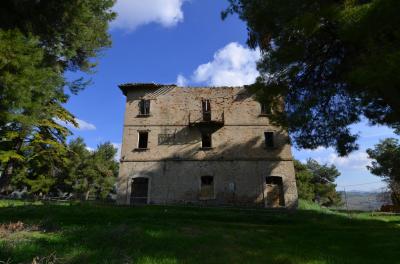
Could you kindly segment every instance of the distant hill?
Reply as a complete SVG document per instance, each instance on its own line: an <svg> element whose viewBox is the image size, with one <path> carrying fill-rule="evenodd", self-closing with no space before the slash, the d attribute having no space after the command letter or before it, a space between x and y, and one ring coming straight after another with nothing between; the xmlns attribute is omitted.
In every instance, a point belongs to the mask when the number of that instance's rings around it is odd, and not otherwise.
<svg viewBox="0 0 400 264"><path fill-rule="evenodd" d="M347 199L347 206L349 210L372 211L379 210L382 205L390 203L391 202L385 201L387 202L383 201L381 192L373 192L353 191L347 191L345 196L344 192L340 192L342 198L343 204L344 205L340 208L342 209L346 209L346 197Z"/></svg>

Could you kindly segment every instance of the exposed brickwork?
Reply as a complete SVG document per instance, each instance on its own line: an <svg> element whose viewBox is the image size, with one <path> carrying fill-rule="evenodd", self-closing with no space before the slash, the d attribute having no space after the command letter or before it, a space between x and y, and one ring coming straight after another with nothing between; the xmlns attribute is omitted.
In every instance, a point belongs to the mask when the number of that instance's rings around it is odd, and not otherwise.
<svg viewBox="0 0 400 264"><path fill-rule="evenodd" d="M297 195L291 151L287 133L281 129L271 125L267 117L260 116L261 106L243 87L197 88L186 88L171 86L137 84L131 87L124 85L123 90L127 98L125 116L120 170L118 182L118 202L122 204L130 204L132 178L145 177L149 178L148 203L200 203L215 204L264 205L267 194L265 180L266 176L280 176L283 180L285 207L297 207ZM214 176L214 198L206 200L199 199L201 176ZM211 103L212 122L201 124L202 116L202 99L209 99ZM212 149L201 150L201 130L212 128ZM138 150L138 131L148 131L148 150ZM139 103L141 99L150 99L150 116L139 116ZM265 148L264 132L275 132L275 148Z"/></svg>

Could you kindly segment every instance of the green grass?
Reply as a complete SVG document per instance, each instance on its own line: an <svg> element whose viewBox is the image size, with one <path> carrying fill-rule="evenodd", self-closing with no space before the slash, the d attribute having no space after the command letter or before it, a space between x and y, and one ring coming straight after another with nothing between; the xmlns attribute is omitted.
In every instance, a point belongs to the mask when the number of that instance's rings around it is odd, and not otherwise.
<svg viewBox="0 0 400 264"><path fill-rule="evenodd" d="M46 204L26 205L0 202L0 224L21 221L27 225L39 227L37 231L27 230L0 235L0 260L16 263L31 263L33 258L53 255L60 259L59 263L242 263L261 263L294 264L311 263L315 264L336 263L400 263L400 217L392 216L373 217L368 214L353 214L351 218L344 214L332 212L303 202L297 212L286 212L262 210L249 210L214 208L189 208L168 206L120 207L93 205L66 205Z"/></svg>

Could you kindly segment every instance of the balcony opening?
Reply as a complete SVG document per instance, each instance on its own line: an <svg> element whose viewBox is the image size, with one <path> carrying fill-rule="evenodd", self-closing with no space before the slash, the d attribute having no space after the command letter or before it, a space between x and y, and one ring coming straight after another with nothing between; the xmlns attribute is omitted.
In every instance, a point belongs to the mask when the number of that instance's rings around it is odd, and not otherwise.
<svg viewBox="0 0 400 264"><path fill-rule="evenodd" d="M138 143L138 149L147 149L148 147L148 132L146 131L139 131L138 134L139 138Z"/></svg>
<svg viewBox="0 0 400 264"><path fill-rule="evenodd" d="M142 99L141 101L140 99L139 106L139 115L142 116L146 116L150 115L150 100L146 99Z"/></svg>
<svg viewBox="0 0 400 264"><path fill-rule="evenodd" d="M212 176L202 176L201 179L200 193L199 197L201 200L214 199L214 177Z"/></svg>
<svg viewBox="0 0 400 264"><path fill-rule="evenodd" d="M273 148L275 144L274 143L274 132L266 132L264 133L265 141L265 147L268 148Z"/></svg>
<svg viewBox="0 0 400 264"><path fill-rule="evenodd" d="M202 107L203 121L211 121L211 107L210 100L206 99L202 100Z"/></svg>
<svg viewBox="0 0 400 264"><path fill-rule="evenodd" d="M212 138L211 133L207 133L205 132L203 133L202 134L202 148L212 148Z"/></svg>

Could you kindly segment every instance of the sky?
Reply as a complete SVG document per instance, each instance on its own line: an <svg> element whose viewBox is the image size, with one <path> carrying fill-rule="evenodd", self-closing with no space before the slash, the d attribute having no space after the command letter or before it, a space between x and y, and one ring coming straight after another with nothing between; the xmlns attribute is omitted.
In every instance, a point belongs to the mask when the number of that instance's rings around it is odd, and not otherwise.
<svg viewBox="0 0 400 264"><path fill-rule="evenodd" d="M77 95L72 96L66 106L76 117L80 127L71 129L74 137L80 136L84 138L88 148L93 149L99 144L108 141L120 148L121 144L125 99L118 87L119 84L130 82L149 82L195 86L236 86L253 83L258 74L255 63L260 57L260 50L250 50L246 44L247 32L245 23L236 16L230 16L222 22L220 13L228 6L227 0L118 0L114 8L118 15L117 19L111 23L110 32L113 43L111 47L103 51L99 58L95 73L85 77L92 79L91 85ZM302 161L312 158L320 162L336 165L341 173L337 180L338 189L366 191L377 190L385 186L378 177L371 175L366 168L370 162L365 150L372 147L382 139L388 137L396 137L388 127L370 127L365 121L352 127L353 131L360 134L360 149L347 157L338 157L332 149L319 148L312 151L293 148L294 157ZM68 78L73 79L84 75L79 73L69 73Z"/></svg>

